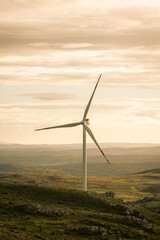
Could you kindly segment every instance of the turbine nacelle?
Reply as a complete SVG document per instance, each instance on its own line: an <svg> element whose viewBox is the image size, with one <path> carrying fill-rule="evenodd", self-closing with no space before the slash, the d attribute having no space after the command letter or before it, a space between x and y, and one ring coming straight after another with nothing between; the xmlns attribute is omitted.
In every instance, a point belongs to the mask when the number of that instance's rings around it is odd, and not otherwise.
<svg viewBox="0 0 160 240"><path fill-rule="evenodd" d="M90 125L90 123L89 119L85 119L83 122L84 125Z"/></svg>

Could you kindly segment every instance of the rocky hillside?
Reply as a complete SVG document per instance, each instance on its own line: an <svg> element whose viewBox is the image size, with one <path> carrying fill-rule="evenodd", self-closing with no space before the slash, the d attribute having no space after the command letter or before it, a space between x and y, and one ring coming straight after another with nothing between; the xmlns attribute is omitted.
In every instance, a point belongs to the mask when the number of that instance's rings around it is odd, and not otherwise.
<svg viewBox="0 0 160 240"><path fill-rule="evenodd" d="M52 239L73 239L105 239L109 240L132 239L136 239L159 240L160 232L160 202L158 197L146 198L140 201L126 204L121 200L115 199L113 193L102 194L93 192L83 192L79 190L56 188L50 188L37 186L14 184L0 183L0 239L10 240L37 239L51 240Z"/></svg>

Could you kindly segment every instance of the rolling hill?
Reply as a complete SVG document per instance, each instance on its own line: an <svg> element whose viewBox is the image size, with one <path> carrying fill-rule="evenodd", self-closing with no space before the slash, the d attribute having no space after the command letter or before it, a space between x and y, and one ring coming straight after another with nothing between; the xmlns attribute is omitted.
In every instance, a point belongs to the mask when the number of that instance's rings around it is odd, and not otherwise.
<svg viewBox="0 0 160 240"><path fill-rule="evenodd" d="M5 172L8 166L9 172L34 171L44 171L56 173L61 174L70 174L81 175L82 171L82 150L77 145L71 146L73 145L52 145L18 145L10 144L6 145L0 144L0 172ZM160 167L160 146L143 147L139 146L140 147L119 147L119 148L111 146L107 148L104 148L104 151L107 155L111 163L111 165L106 164L105 160L103 158L99 153L98 149L92 147L92 144L88 150L88 174L91 176L120 176L125 174L129 174L143 171Z"/></svg>
<svg viewBox="0 0 160 240"><path fill-rule="evenodd" d="M74 239L106 239L110 240L125 239L137 239L158 240L160 235L160 218L159 220L160 203L159 198L145 199L144 201L127 204L112 197L108 197L104 194L100 194L92 192L84 192L77 190L58 188L56 187L52 188L20 184L8 184L0 183L0 239L11 240L17 240L30 239L35 240L40 239L44 240L48 239L52 240L53 239L69 240Z"/></svg>
<svg viewBox="0 0 160 240"><path fill-rule="evenodd" d="M141 199L145 197L149 197L160 196L159 181L160 183L160 169L154 169L148 171L144 173L135 174L120 176L105 177L97 176L88 176L88 191L94 191L99 193L103 193L107 191L111 191L114 192L117 198L121 198L125 201L135 201ZM68 174L59 174L48 172L22 172L18 173L0 173L0 183L11 184L21 184L37 186L41 186L53 188L56 187L68 189L72 189L81 190L82 186L82 177Z"/></svg>

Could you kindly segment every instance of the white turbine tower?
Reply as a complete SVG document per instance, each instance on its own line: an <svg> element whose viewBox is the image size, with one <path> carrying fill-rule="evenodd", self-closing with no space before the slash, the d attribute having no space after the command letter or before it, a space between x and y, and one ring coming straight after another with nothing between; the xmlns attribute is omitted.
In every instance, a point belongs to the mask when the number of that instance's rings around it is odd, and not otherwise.
<svg viewBox="0 0 160 240"><path fill-rule="evenodd" d="M86 130L90 136L97 146L100 151L103 155L107 162L110 164L110 162L109 161L100 147L92 132L88 126L90 124L89 119L86 118L92 101L94 95L99 82L102 75L101 73L100 75L94 89L89 101L85 110L84 115L82 121L68 124L56 126L44 128L34 130L36 131L45 130L57 128L74 127L80 125L84 126L83 127L83 188L81 188L85 191L87 191L87 160L86 143Z"/></svg>

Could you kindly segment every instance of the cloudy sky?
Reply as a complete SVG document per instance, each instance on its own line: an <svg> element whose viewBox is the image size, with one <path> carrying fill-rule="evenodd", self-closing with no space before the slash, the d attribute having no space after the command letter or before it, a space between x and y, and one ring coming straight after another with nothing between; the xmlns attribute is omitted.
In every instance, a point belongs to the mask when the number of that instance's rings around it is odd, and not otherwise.
<svg viewBox="0 0 160 240"><path fill-rule="evenodd" d="M0 142L45 144L80 143L82 139L82 126L70 129L60 129L38 132L33 129L68 123L81 120L86 106L100 73L102 73L102 77L98 87L88 115L90 119L92 130L99 142L137 142L160 143L160 10L160 0L153 0L66 0L5 0L0 3L0 133ZM87 142L93 142L89 137Z"/></svg>

